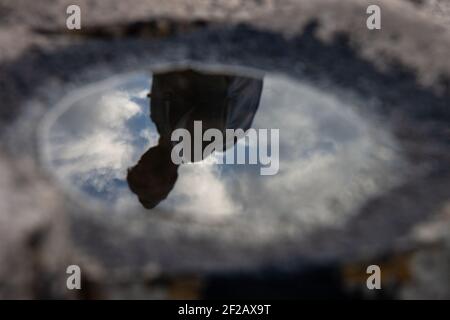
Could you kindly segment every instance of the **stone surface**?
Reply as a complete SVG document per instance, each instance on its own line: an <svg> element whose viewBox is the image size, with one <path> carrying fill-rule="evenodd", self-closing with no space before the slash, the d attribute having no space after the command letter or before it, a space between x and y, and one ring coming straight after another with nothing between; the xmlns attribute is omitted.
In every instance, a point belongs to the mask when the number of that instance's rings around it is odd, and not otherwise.
<svg viewBox="0 0 450 320"><path fill-rule="evenodd" d="M0 251L0 298L29 298L38 297L47 298L65 295L63 274L59 271L65 269L71 253L69 242L68 232L62 199L55 188L36 173L36 169L30 161L17 159L13 160L3 155L0 160L0 232L1 236Z"/></svg>

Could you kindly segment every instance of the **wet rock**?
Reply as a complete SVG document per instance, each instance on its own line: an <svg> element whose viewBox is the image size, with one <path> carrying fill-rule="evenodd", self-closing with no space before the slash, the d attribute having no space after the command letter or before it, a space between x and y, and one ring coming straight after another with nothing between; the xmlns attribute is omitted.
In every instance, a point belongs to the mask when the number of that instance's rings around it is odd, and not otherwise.
<svg viewBox="0 0 450 320"><path fill-rule="evenodd" d="M12 160L3 153L0 159L0 232L1 236L0 249L0 295L1 299L22 298L50 298L67 296L65 288L65 271L71 252L70 242L62 198L56 189L47 181L37 173L32 161L23 159Z"/></svg>

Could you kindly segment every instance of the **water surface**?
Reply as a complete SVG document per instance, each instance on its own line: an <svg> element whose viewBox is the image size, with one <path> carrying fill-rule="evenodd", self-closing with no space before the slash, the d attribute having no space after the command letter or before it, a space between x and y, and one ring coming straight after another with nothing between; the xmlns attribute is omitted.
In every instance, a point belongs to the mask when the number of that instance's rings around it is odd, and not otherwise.
<svg viewBox="0 0 450 320"><path fill-rule="evenodd" d="M197 85L190 84L182 90L183 84L173 84L170 95L157 96L157 89L164 91L173 79L153 83L161 74L142 73L122 76L113 81L90 85L61 102L47 118L43 136L43 148L45 164L72 196L83 202L100 204L104 210L126 215L135 212L193 219L202 222L219 222L230 221L246 223L252 228L274 232L294 232L299 228L309 228L319 225L339 223L356 212L365 201L396 184L401 177L402 162L389 130L357 110L364 109L356 100L339 98L333 93L320 91L307 84L277 74L268 74L254 78L245 75L215 74L216 78L209 78L212 73L197 70ZM171 104L182 103L203 97L202 103L218 108L224 102L215 95L194 91L203 85L208 88L217 84L218 91L222 90L218 80L222 76L252 78L252 85L262 84L256 110L243 112L251 113L250 128L279 129L279 172L272 176L260 176L260 164L224 165L205 160L178 166L176 180L166 198L155 204L154 209L146 209L136 193L131 191L127 176L130 168L135 167L146 152L158 145L161 134L161 121L157 126L150 112L158 112L164 108L154 109L169 99ZM225 153L215 152L208 157L223 157ZM181 121L166 120L172 128ZM235 99L245 101L238 89ZM247 143L246 149L257 148L254 144Z"/></svg>

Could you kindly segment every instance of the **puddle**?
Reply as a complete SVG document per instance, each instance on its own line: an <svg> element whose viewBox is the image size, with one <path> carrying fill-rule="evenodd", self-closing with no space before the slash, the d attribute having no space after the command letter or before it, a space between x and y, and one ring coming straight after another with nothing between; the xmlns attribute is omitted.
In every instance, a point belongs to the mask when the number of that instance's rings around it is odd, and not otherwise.
<svg viewBox="0 0 450 320"><path fill-rule="evenodd" d="M267 74L257 77L240 74L219 74L201 70L189 71L182 69L155 73L129 74L82 88L64 99L49 113L44 122L41 139L44 164L70 194L83 203L95 203L105 210L125 215L135 212L193 219L200 221L246 221L251 225L274 226L282 224L287 228L339 223L352 214L368 199L393 186L401 179L401 159L387 130L356 111L362 107L355 99L341 99L332 93L320 91L309 85L277 74ZM194 119L201 120L206 127L239 127L256 129L279 129L279 140L271 139L268 145L279 150L279 169L275 175L261 175L262 164L221 164L216 161L244 144L247 154L259 146L257 142L241 139L224 152L214 152L201 161L175 166L167 155L156 151L174 128L188 128ZM171 111L168 116L165 108L168 104Z"/></svg>

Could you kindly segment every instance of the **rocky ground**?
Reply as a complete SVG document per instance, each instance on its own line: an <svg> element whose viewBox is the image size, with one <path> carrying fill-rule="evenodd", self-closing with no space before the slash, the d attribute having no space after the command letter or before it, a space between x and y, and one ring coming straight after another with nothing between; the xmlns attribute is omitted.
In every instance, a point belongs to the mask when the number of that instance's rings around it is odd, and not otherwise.
<svg viewBox="0 0 450 320"><path fill-rule="evenodd" d="M229 284L241 283L243 296L269 290L274 283L287 285L298 279L314 279L339 296L359 297L361 266L373 262L385 265L396 286L383 297L408 298L450 298L450 170L450 61L450 2L446 0L386 0L362 1L308 0L200 1L134 1L132 5L122 1L77 1L82 11L82 30L75 35L65 29L65 8L74 1L18 1L0 1L0 136L0 298L160 298L225 296L233 291ZM342 228L317 230L299 244L295 237L255 247L233 239L230 246L225 245L215 231L199 226L133 218L112 217L90 212L64 195L49 175L42 170L38 159L37 126L42 115L67 92L84 83L154 64L186 60L242 65L283 73L306 80L323 89L333 87L376 102L374 111L390 123L406 154L418 169L405 184L367 203L358 215ZM83 271L83 291L71 292L65 288L65 270L68 264L79 264ZM365 9L369 3L382 7L382 30L373 32L365 29ZM326 296L325 290L313 290L314 283L279 294L287 296Z"/></svg>

